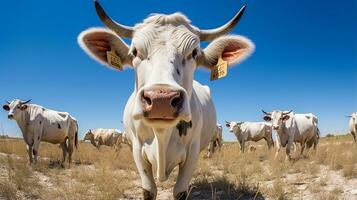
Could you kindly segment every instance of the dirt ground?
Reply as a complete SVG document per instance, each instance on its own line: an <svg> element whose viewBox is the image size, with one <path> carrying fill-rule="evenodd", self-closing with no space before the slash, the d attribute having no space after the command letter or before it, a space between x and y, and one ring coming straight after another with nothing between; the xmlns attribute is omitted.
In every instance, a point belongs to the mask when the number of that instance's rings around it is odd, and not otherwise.
<svg viewBox="0 0 357 200"><path fill-rule="evenodd" d="M279 154L278 158L274 159L274 150L268 150L264 142L250 143L258 149L254 152L249 152L241 154L237 143L226 143L220 151L215 153L211 159L205 158L206 152L202 152L191 183L189 199L314 199L318 200L333 199L357 199L357 144L353 145L351 136L339 136L337 137L322 138L316 152L311 150L302 156L296 151L291 161L286 161L284 148ZM129 147L123 146L118 152L109 147L102 147L99 151L88 143L80 143L79 148L75 153L71 167L60 165L61 151L57 145L42 143L40 149L40 160L36 166L28 163L25 145L22 139L0 139L0 199L140 199L142 191L140 186L141 182L136 170ZM172 190L177 173L176 168L167 181L162 183L158 182L158 194L157 199L172 199Z"/></svg>

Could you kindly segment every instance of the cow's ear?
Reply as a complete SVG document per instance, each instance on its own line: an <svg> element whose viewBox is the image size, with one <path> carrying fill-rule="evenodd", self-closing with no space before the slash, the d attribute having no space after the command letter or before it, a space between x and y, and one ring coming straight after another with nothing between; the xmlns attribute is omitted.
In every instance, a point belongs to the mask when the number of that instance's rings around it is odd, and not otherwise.
<svg viewBox="0 0 357 200"><path fill-rule="evenodd" d="M263 119L268 122L269 122L273 119L269 116L264 116Z"/></svg>
<svg viewBox="0 0 357 200"><path fill-rule="evenodd" d="M107 29L101 28L90 28L80 33L78 37L78 42L82 49L91 57L100 63L115 69L122 70L124 65L132 65L131 58L128 54L129 48L127 44L113 32ZM109 52L112 51L115 57L120 59L120 61L116 66L108 64L107 56L107 52Z"/></svg>
<svg viewBox="0 0 357 200"><path fill-rule="evenodd" d="M282 118L283 121L285 121L289 120L290 116L288 115L284 115Z"/></svg>
<svg viewBox="0 0 357 200"><path fill-rule="evenodd" d="M3 108L5 111L9 111L10 109L9 105L5 104L4 106L3 104Z"/></svg>
<svg viewBox="0 0 357 200"><path fill-rule="evenodd" d="M242 61L250 55L251 55L255 48L255 45L248 39L242 36L234 35L230 36L223 36L218 38L213 41L202 51L198 60L198 64L210 68L217 64L219 57L222 57L223 61L227 61L228 66L232 66L232 65L240 63Z"/></svg>
<svg viewBox="0 0 357 200"><path fill-rule="evenodd" d="M22 104L24 105L21 105L20 109L22 110L26 110L28 106L26 104Z"/></svg>

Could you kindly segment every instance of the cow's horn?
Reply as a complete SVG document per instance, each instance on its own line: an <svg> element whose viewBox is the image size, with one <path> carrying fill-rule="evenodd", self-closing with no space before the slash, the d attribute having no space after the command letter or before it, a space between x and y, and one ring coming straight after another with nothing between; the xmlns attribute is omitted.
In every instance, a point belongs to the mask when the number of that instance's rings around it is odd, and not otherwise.
<svg viewBox="0 0 357 200"><path fill-rule="evenodd" d="M227 23L220 27L214 29L204 30L200 30L200 40L203 41L209 41L214 39L231 31L237 24L240 20L245 10L246 6L244 5L234 17Z"/></svg>
<svg viewBox="0 0 357 200"><path fill-rule="evenodd" d="M230 124L230 122L226 120L225 119L226 124Z"/></svg>
<svg viewBox="0 0 357 200"><path fill-rule="evenodd" d="M32 99L30 99L24 102L21 102L21 104L25 104L29 103Z"/></svg>
<svg viewBox="0 0 357 200"><path fill-rule="evenodd" d="M122 25L116 22L109 17L104 10L97 0L94 0L96 10L97 14L106 27L113 31L119 36L126 38L132 38L133 32L133 28L128 26Z"/></svg>
<svg viewBox="0 0 357 200"><path fill-rule="evenodd" d="M12 104L8 101L6 101L7 104Z"/></svg>
<svg viewBox="0 0 357 200"><path fill-rule="evenodd" d="M272 114L263 110L261 111L266 115L270 115Z"/></svg>
<svg viewBox="0 0 357 200"><path fill-rule="evenodd" d="M293 110L288 111L290 112L283 112L283 116L284 115L290 114Z"/></svg>
<svg viewBox="0 0 357 200"><path fill-rule="evenodd" d="M350 118L353 116L349 115L345 117Z"/></svg>

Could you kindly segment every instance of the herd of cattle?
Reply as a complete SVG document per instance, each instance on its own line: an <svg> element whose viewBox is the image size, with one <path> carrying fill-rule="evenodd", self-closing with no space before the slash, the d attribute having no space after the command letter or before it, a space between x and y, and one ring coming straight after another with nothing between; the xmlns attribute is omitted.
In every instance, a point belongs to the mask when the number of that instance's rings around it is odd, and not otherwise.
<svg viewBox="0 0 357 200"><path fill-rule="evenodd" d="M218 148L222 147L222 125L217 125L216 112L211 96L209 87L202 85L193 79L195 69L201 66L211 69L217 68L216 63L223 60L227 67L240 63L254 51L255 45L246 37L235 35L224 35L231 31L240 20L245 10L245 6L227 23L220 27L208 30L202 30L192 25L188 19L180 13L175 13L170 15L158 14L153 15L133 27L122 25L109 17L99 3L95 0L96 13L107 28L91 28L82 32L78 37L78 41L83 50L92 58L102 64L121 71L124 66L130 66L135 72L135 87L125 106L123 117L124 133L114 129L102 129L88 130L84 138L98 148L102 145L119 147L122 142L130 146L137 169L140 175L144 199L156 199L157 189L154 177L161 181L165 181L173 169L178 166L179 172L173 190L174 199L186 199L190 181L198 160L200 151L208 148L208 158ZM55 111L18 99L6 103L2 108L8 112L8 118L16 120L23 134L24 139L27 145L30 162L37 161L40 140L60 145L63 151L63 163L67 156L70 163L74 147L78 145L78 124L76 119L67 113ZM235 134L241 146L241 151L245 152L245 143L249 141L257 141L265 139L269 148L274 147L273 132L276 131L276 150L279 151L281 147L286 147L286 154L289 159L291 147L296 143L301 144L301 154L305 148L316 147L320 137L317 117L312 114L300 114L276 110L271 112L264 112L264 122L225 122L230 132ZM353 113L350 117L350 130L356 142L357 113ZM205 49L200 48L200 41L212 41ZM128 46L121 38L128 38L133 42Z"/></svg>

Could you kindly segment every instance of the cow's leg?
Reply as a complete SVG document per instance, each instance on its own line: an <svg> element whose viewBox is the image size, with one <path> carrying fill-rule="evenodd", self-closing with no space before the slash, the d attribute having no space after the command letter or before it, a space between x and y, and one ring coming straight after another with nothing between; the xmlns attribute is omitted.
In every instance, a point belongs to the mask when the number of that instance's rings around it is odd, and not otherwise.
<svg viewBox="0 0 357 200"><path fill-rule="evenodd" d="M189 152L186 153L191 156L187 156L185 162L179 166L179 171L176 183L173 190L173 194L176 200L184 200L186 199L188 194L187 193L190 181L192 177L193 172L197 164L198 158L199 157L200 145L196 143L194 144L193 144Z"/></svg>
<svg viewBox="0 0 357 200"><path fill-rule="evenodd" d="M286 147L286 160L290 160L291 158L291 154L290 156L291 150L291 146L292 148L293 143L294 142L290 141L290 138Z"/></svg>
<svg viewBox="0 0 357 200"><path fill-rule="evenodd" d="M306 144L306 142L302 142L301 145L301 150L300 155L303 156L303 152L305 148Z"/></svg>
<svg viewBox="0 0 357 200"><path fill-rule="evenodd" d="M27 152L29 157L29 161L31 165L33 162L33 149L32 145L27 145Z"/></svg>
<svg viewBox="0 0 357 200"><path fill-rule="evenodd" d="M35 140L33 146L32 153L33 151L34 161L35 165L37 162L37 161L39 149L40 141L39 139L37 140Z"/></svg>
<svg viewBox="0 0 357 200"><path fill-rule="evenodd" d="M353 136L354 142L355 144L357 141L357 133L355 132L351 132L352 136Z"/></svg>
<svg viewBox="0 0 357 200"><path fill-rule="evenodd" d="M241 150L243 154L245 151L245 141L244 138L241 142Z"/></svg>
<svg viewBox="0 0 357 200"><path fill-rule="evenodd" d="M143 196L144 200L151 200L156 199L157 190L155 182L153 177L151 165L146 161L143 159L141 149L139 145L134 142L133 145L133 154L134 160L141 178L142 187L143 191Z"/></svg>
<svg viewBox="0 0 357 200"><path fill-rule="evenodd" d="M74 138L69 138L67 142L68 142L67 146L68 150L68 157L69 167L71 166L72 160L72 156L74 149Z"/></svg>
<svg viewBox="0 0 357 200"><path fill-rule="evenodd" d="M62 164L64 164L65 160L66 160L67 148L66 142L62 142L61 144L60 142L60 146L62 149L63 156L62 160Z"/></svg>
<svg viewBox="0 0 357 200"><path fill-rule="evenodd" d="M211 152L213 147L212 140L209 144L208 149L207 147L208 152L207 153L207 157L210 158L212 153L213 152Z"/></svg>

